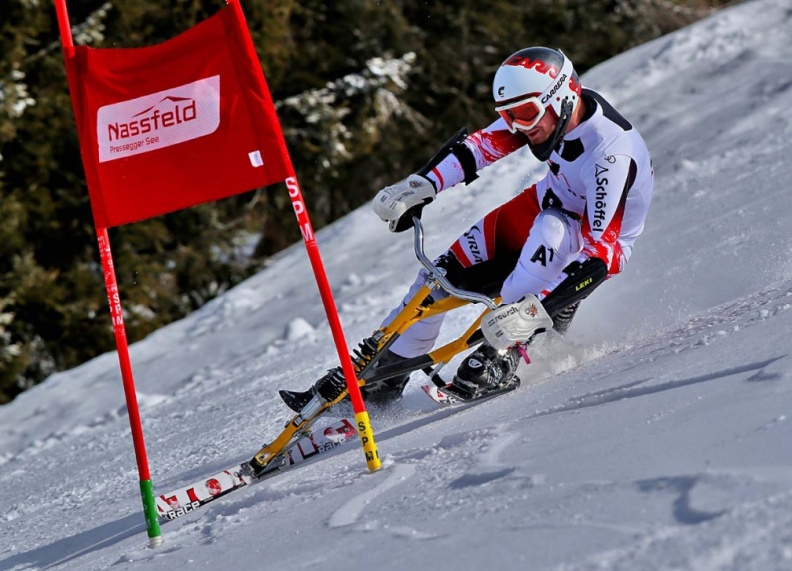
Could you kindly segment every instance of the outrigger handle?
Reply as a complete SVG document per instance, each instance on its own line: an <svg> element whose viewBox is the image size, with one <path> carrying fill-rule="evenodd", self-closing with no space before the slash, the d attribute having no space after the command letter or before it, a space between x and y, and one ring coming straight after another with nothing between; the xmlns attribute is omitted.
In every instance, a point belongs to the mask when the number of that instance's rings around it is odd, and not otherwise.
<svg viewBox="0 0 792 571"><path fill-rule="evenodd" d="M423 243L424 234L421 222L418 217L413 216L414 238L414 248L416 256L420 262L426 269L430 273L430 277L436 281L440 287L451 295L460 299L476 303L481 303L487 306L489 309L494 310L498 307L492 299L482 294L459 289L452 285L441 270L436 267L426 256L424 252Z"/></svg>

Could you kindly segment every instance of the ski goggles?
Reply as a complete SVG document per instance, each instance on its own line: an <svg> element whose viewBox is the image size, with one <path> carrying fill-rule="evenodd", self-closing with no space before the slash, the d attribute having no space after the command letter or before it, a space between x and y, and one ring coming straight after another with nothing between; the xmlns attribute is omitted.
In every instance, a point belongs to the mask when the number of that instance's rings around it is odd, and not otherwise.
<svg viewBox="0 0 792 571"><path fill-rule="evenodd" d="M529 97L520 99L494 108L504 120L511 133L516 133L518 129L527 131L535 127L543 117L546 112L546 108L541 104L540 95L534 95Z"/></svg>

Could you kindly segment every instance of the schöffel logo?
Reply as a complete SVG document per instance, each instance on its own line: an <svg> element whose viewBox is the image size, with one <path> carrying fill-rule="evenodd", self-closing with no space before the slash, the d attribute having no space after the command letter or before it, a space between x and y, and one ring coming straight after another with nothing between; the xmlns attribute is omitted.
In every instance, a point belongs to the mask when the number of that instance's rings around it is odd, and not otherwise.
<svg viewBox="0 0 792 571"><path fill-rule="evenodd" d="M204 79L149 95L101 107L97 114L97 130L99 149L99 163L135 155L174 145L211 134L218 128L220 121L220 75L215 75Z"/></svg>

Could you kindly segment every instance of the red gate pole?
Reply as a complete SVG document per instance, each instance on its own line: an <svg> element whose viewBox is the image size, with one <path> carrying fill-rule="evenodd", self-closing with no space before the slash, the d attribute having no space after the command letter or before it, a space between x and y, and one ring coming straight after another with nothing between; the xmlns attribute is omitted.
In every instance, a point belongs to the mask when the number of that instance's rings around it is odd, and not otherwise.
<svg viewBox="0 0 792 571"><path fill-rule="evenodd" d="M288 158L290 175L286 180L287 187L319 289L341 364L353 408L358 433L363 447L368 469L374 471L381 469L381 463L368 412L367 412L357 380L357 375L350 357L347 344L332 293L312 227L294 170Z"/></svg>
<svg viewBox="0 0 792 571"><path fill-rule="evenodd" d="M111 252L107 228L96 227L98 242L106 289L108 298L127 407L140 482L140 488L150 547L155 547L162 544L161 534L153 491L134 382L118 287ZM65 0L55 0L55 4L63 49L65 58L74 57L74 46Z"/></svg>
<svg viewBox="0 0 792 571"><path fill-rule="evenodd" d="M98 227L97 232L101 260L113 327L122 379L140 482L140 488L148 534L150 547L161 546L162 540L147 456L142 426L123 317L123 313L107 229Z"/></svg>
<svg viewBox="0 0 792 571"><path fill-rule="evenodd" d="M357 375L350 357L347 345L330 286L295 172L282 132L279 121L273 109L271 113L272 123L279 126L277 130L278 137L289 175L285 180L319 290L334 339L355 415L356 424L369 470L374 472L382 467L369 418L357 381ZM247 25L239 0L227 0L227 4L236 10L239 20ZM253 62L258 59L252 40L247 33L246 45ZM262 87L267 85L260 67L256 65Z"/></svg>

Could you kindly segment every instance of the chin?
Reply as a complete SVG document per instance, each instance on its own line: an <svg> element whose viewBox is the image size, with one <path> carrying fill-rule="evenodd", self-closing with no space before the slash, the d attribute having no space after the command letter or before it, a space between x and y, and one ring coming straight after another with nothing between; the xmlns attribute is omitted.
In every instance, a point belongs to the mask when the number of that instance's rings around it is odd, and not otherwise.
<svg viewBox="0 0 792 571"><path fill-rule="evenodd" d="M547 141L548 135L542 132L535 134L529 134L528 137L530 142L534 145L538 145L543 143Z"/></svg>

